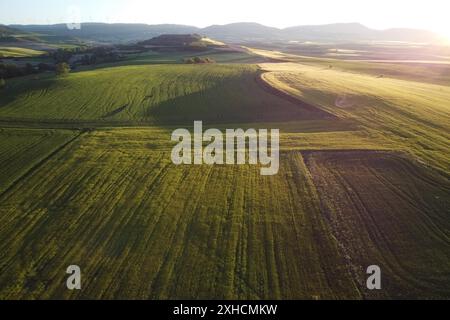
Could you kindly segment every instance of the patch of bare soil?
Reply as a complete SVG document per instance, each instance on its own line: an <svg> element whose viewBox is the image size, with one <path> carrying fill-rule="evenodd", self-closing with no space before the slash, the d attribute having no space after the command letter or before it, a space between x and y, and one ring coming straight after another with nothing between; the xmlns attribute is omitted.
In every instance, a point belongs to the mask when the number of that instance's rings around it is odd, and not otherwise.
<svg viewBox="0 0 450 320"><path fill-rule="evenodd" d="M449 181L427 168L398 153L370 151L311 151L302 153L320 199L321 210L330 226L348 265L348 269L356 278L363 289L362 293L368 298L392 298L405 299L429 298L450 299L450 276L448 265L450 258L450 219L448 219L448 209L450 205ZM366 270L369 265L379 265L383 273L383 291L365 291Z"/></svg>

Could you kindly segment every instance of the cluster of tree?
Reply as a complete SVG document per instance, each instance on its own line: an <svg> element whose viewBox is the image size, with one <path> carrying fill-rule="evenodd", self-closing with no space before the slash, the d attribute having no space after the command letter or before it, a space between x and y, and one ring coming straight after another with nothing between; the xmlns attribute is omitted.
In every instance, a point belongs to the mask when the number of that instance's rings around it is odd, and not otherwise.
<svg viewBox="0 0 450 320"><path fill-rule="evenodd" d="M206 64L215 63L215 60L212 59L208 57L201 57L195 56L197 57L186 58L184 59L184 63L189 64Z"/></svg>
<svg viewBox="0 0 450 320"><path fill-rule="evenodd" d="M68 63L71 58L75 55L84 53L89 49L85 47L75 47L73 48L61 48L57 50L50 53L50 55L54 60L57 63L64 63L62 62Z"/></svg>
<svg viewBox="0 0 450 320"><path fill-rule="evenodd" d="M59 49L51 53L52 58L54 59L56 63L64 63L62 62L68 63L74 53L73 52L71 49Z"/></svg>
<svg viewBox="0 0 450 320"><path fill-rule="evenodd" d="M6 85L6 81L2 78L0 78L0 89L3 89Z"/></svg>
<svg viewBox="0 0 450 320"><path fill-rule="evenodd" d="M53 53L53 57L56 63L63 63L61 62L70 63L73 65L77 64L86 65L92 65L100 63L106 63L119 61L121 58L120 54L117 53L114 47L96 47L92 48L87 48L76 50L78 51L59 50Z"/></svg>
<svg viewBox="0 0 450 320"><path fill-rule="evenodd" d="M115 48L109 47L96 47L91 49L85 52L87 53L79 60L83 65L91 65L99 63L107 63L119 61L121 58L120 54L118 54L115 50Z"/></svg>
<svg viewBox="0 0 450 320"><path fill-rule="evenodd" d="M54 63L44 63L42 62L36 65L32 65L30 62L22 66L14 63L4 63L0 60L0 79L6 79L49 71L56 72L57 75L63 75L70 72L70 59L76 55L81 55L77 63L84 65L91 65L99 63L115 62L121 59L121 56L110 47L98 47L89 49L85 48L59 49L49 54L54 59Z"/></svg>
<svg viewBox="0 0 450 320"><path fill-rule="evenodd" d="M66 63L59 63L55 65L51 64L44 63L40 63L36 66L31 65L33 64L28 63L23 66L19 66L15 64L11 63L0 63L0 79L6 79L23 76L40 73L48 71L55 71L57 75L69 73L70 69L69 65Z"/></svg>
<svg viewBox="0 0 450 320"><path fill-rule="evenodd" d="M78 61L83 65L92 65L96 64L97 60L97 56L93 54L92 55L86 54Z"/></svg>
<svg viewBox="0 0 450 320"><path fill-rule="evenodd" d="M6 79L16 77L23 76L31 74L34 74L39 72L32 64L28 63L22 67L12 63L0 63L0 78Z"/></svg>
<svg viewBox="0 0 450 320"><path fill-rule="evenodd" d="M55 71L55 65L53 64L43 63L39 63L37 67L38 67L38 71L41 72L51 71Z"/></svg>
<svg viewBox="0 0 450 320"><path fill-rule="evenodd" d="M70 71L71 70L69 65L67 63L63 62L57 64L55 70L57 76L63 76L67 75Z"/></svg>

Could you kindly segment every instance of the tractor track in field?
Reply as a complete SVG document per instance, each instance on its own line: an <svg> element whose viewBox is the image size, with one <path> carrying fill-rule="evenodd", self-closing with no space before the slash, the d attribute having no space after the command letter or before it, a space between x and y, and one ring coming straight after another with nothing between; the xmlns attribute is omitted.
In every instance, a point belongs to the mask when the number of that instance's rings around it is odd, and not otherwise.
<svg viewBox="0 0 450 320"><path fill-rule="evenodd" d="M437 174L431 184L432 176L424 175L423 167L405 155L398 152L356 151L329 151L309 151L301 152L314 184L318 191L321 210L329 225L347 264L347 268L361 287L365 286L361 271L366 267L365 250L369 245L372 259L381 259L387 274L391 277L400 280L402 290L412 290L423 293L430 291L435 284L419 274L420 272L397 256L399 248L398 243L403 241L413 246L420 246L427 241L432 241L434 247L444 251L450 244L447 237L448 223L440 225L431 216L437 217L445 204L428 205L417 193L421 187L435 186L434 192L446 190L445 182ZM418 228L403 230L399 223L392 227L385 223L396 209L405 217L411 217L409 212L417 212L417 220L411 220L411 225L422 225ZM363 229L370 244L361 245L351 237L354 227ZM414 249L410 252L415 258L416 265L424 265L429 257L425 254L415 256ZM371 293L360 291L365 298L374 298ZM394 285L388 292L389 295L398 293ZM403 175L409 175L412 181L404 182ZM439 284L445 295L445 286L443 282ZM393 230L400 231L398 236L393 236ZM381 202L385 202L385 206L374 205ZM393 171L399 171L399 175L392 175ZM370 189L373 195L367 196ZM414 164L419 165L414 171ZM431 235L432 239L423 236ZM443 181L441 185L435 181ZM355 172L353 177L351 172Z"/></svg>
<svg viewBox="0 0 450 320"><path fill-rule="evenodd" d="M14 181L0 193L0 199L4 198L7 194L13 190L19 183L29 177L48 161L63 150L68 146L80 138L87 131L80 131L78 134L52 151L52 152L40 160L25 172L14 180Z"/></svg>

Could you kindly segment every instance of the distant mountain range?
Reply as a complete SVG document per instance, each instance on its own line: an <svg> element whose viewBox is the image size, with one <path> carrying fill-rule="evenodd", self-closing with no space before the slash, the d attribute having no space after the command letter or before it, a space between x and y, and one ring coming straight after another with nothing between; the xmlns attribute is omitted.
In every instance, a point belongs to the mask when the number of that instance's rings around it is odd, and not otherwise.
<svg viewBox="0 0 450 320"><path fill-rule="evenodd" d="M436 43L442 38L432 32L423 30L405 29L374 30L358 23L339 23L335 24L293 27L282 29L266 26L256 23L236 23L224 25L214 25L204 28L199 28L191 26L171 24L154 25L140 24L117 24L95 23L83 23L80 30L70 30L65 24L47 25L12 25L7 27L24 32L41 35L45 38L69 38L87 41L117 43L141 41L164 34L190 34L195 33L222 41L230 42L267 41L309 41L336 42L359 41L394 41Z"/></svg>
<svg viewBox="0 0 450 320"><path fill-rule="evenodd" d="M11 35L15 33L17 31L13 29L6 26L0 25L0 37L6 37Z"/></svg>

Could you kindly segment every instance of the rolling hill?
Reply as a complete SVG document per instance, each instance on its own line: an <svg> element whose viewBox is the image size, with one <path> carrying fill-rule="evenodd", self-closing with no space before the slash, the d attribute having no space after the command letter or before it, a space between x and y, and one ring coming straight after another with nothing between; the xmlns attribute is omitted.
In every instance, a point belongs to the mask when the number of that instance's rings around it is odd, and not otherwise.
<svg viewBox="0 0 450 320"><path fill-rule="evenodd" d="M259 60L243 51L236 53L215 52L216 64L190 65L181 63L184 53L145 53L117 63L80 69L61 78L49 73L10 79L0 96L0 299L394 299L450 299L450 225L448 216L450 183L449 152L450 87L422 69L406 70L395 64L384 64L374 69L372 64L297 56L274 51ZM261 177L259 165L173 165L171 133L179 127L189 128L196 119L219 128L280 128L280 172L276 176ZM79 264L83 273L83 290L69 291L65 285L67 265ZM382 268L382 291L369 291L365 283L367 266L375 264Z"/></svg>
<svg viewBox="0 0 450 320"><path fill-rule="evenodd" d="M159 124L190 124L199 118L212 123L295 120L302 119L321 119L324 113L317 109L300 109L295 102L290 102L267 91L256 82L259 72L256 66L244 65L222 65L218 64L199 67L190 65L123 66L76 73L62 79L49 78L38 81L23 81L22 79L10 82L10 89L0 97L0 119L76 121L93 121L102 123L135 122Z"/></svg>
<svg viewBox="0 0 450 320"><path fill-rule="evenodd" d="M279 29L262 25L257 23L231 23L233 24L221 25L216 25L210 26L200 30L201 33L213 38L218 39L222 41L240 41L272 39L278 39L282 36L283 32Z"/></svg>
<svg viewBox="0 0 450 320"><path fill-rule="evenodd" d="M15 25L14 28L28 32L32 32L44 35L68 38L75 38L87 41L91 41L111 43L139 41L149 39L164 34L188 34L197 32L199 28L188 26L167 24L159 25L133 24L117 24L95 23L83 23L80 29L68 29L66 24L46 25Z"/></svg>

